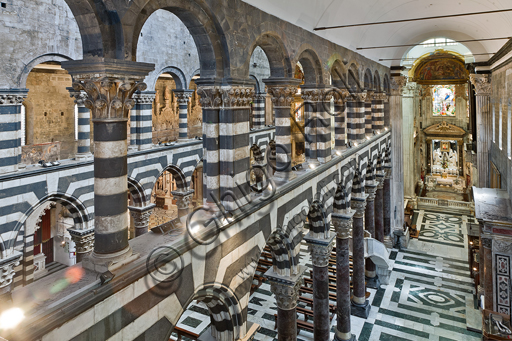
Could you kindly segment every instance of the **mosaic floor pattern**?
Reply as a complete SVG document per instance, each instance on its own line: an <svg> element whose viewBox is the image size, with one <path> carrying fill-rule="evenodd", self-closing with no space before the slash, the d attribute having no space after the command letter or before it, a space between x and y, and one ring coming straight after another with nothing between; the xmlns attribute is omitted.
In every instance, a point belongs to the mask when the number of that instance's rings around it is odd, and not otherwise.
<svg viewBox="0 0 512 341"><path fill-rule="evenodd" d="M415 341L431 340L440 341L474 341L482 339L480 334L466 330L466 316L469 309L475 312L473 280L468 276L466 223L473 218L462 216L420 211L415 218L421 226L419 239L411 241L408 249L403 251L391 250L390 258L394 263L389 285L383 285L378 290L368 289L371 294L369 299L372 306L370 315L366 320L352 316L352 331L359 341L375 340L390 341L410 340ZM274 328L275 301L268 285L264 283L250 298L248 313L248 320L259 324L261 329L254 339L260 341L277 341L277 334ZM178 326L199 334L209 331L209 319L206 307L193 303L181 318ZM301 247L301 263L312 268L307 247L304 243ZM312 341L314 334L300 330L297 340ZM330 341L334 338L335 316L332 325Z"/></svg>

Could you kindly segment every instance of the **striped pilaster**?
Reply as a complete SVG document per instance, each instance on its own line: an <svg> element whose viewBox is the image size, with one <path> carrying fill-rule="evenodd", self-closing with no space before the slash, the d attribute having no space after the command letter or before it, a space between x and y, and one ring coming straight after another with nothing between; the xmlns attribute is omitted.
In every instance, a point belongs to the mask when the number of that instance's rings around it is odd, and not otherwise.
<svg viewBox="0 0 512 341"><path fill-rule="evenodd" d="M219 113L219 137L220 189L221 196L220 200L225 208L229 210L234 210L248 203L249 197L250 189L246 174L250 167L250 152L249 123L250 105L254 96L254 88L241 86L222 86L220 90L222 94L222 106Z"/></svg>
<svg viewBox="0 0 512 341"><path fill-rule="evenodd" d="M372 105L373 91L368 91L367 94L365 104L365 135L368 136L372 136L372 131L373 133L372 126Z"/></svg>
<svg viewBox="0 0 512 341"><path fill-rule="evenodd" d="M384 129L384 101L386 97L387 97L385 93L375 93L373 97L372 106L372 129L380 132L380 131Z"/></svg>
<svg viewBox="0 0 512 341"><path fill-rule="evenodd" d="M291 151L291 105L293 98L297 91L298 84L301 81L297 79L271 79L265 79L269 95L271 95L273 104L276 130L275 132L276 148L276 163L274 177L281 180L290 180L296 177L291 168L292 164Z"/></svg>
<svg viewBox="0 0 512 341"><path fill-rule="evenodd" d="M335 139L335 149L342 151L346 146L346 114L347 116L346 106L345 102L349 92L345 89L336 89L332 91L334 102L335 128L334 127Z"/></svg>
<svg viewBox="0 0 512 341"><path fill-rule="evenodd" d="M74 158L79 161L90 160L94 157L93 156L90 150L90 111L85 105L85 101L87 98L87 94L82 91L76 91L72 88L68 88L69 93L70 91L70 96L74 98L74 101L77 106L78 114L78 129L77 152Z"/></svg>
<svg viewBox="0 0 512 341"><path fill-rule="evenodd" d="M390 111L389 98L387 94L385 94L385 97L383 105L384 119L384 127L387 128L385 127L389 128L390 126Z"/></svg>
<svg viewBox="0 0 512 341"><path fill-rule="evenodd" d="M152 148L152 119L153 113L152 106L155 98L156 92L151 91L139 92L133 95L133 99L136 103L130 112L130 150L143 150Z"/></svg>
<svg viewBox="0 0 512 341"><path fill-rule="evenodd" d="M318 163L317 148L317 127L318 121L317 108L317 104L319 100L321 95L320 90L314 89L306 89L302 88L301 94L304 101L304 108L305 122L304 126L305 142L305 154L307 162L312 163Z"/></svg>
<svg viewBox="0 0 512 341"><path fill-rule="evenodd" d="M255 96L252 107L253 113L252 117L253 119L253 128L256 129L261 129L265 127L265 101L267 94L265 93L259 93L255 95Z"/></svg>
<svg viewBox="0 0 512 341"><path fill-rule="evenodd" d="M0 90L0 174L10 172L17 171L18 165L21 161L21 106L28 93L28 89L8 89L4 90Z"/></svg>
<svg viewBox="0 0 512 341"><path fill-rule="evenodd" d="M179 134L178 141L186 141L188 138L188 130L187 117L189 100L192 94L193 94L193 90L174 89L173 91L175 95L178 102L179 114Z"/></svg>
<svg viewBox="0 0 512 341"><path fill-rule="evenodd" d="M347 99L347 131L348 141L352 143L358 143L365 139L365 105L366 93L359 93L357 94L351 94Z"/></svg>

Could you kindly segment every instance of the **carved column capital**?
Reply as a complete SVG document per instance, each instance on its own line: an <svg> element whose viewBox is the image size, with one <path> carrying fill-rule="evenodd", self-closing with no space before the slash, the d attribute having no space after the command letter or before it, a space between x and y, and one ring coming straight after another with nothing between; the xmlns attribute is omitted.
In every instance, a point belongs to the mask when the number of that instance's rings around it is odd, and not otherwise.
<svg viewBox="0 0 512 341"><path fill-rule="evenodd" d="M308 243L308 247L311 254L312 264L317 267L324 267L328 266L329 261L333 247L332 242L327 245Z"/></svg>
<svg viewBox="0 0 512 341"><path fill-rule="evenodd" d="M470 76L470 80L473 85L474 85L475 89L476 95L486 96L490 96L492 92L492 90L491 79L489 75L485 74L471 74Z"/></svg>
<svg viewBox="0 0 512 341"><path fill-rule="evenodd" d="M481 236L481 242L483 247L488 249L492 249L492 238L488 236Z"/></svg>
<svg viewBox="0 0 512 341"><path fill-rule="evenodd" d="M331 215L332 223L335 228L337 234L337 238L343 239L347 239L351 237L352 231L352 226L353 220L352 218L355 213L354 211L350 211L347 215L343 214L336 214L334 213Z"/></svg>
<svg viewBox="0 0 512 341"><path fill-rule="evenodd" d="M144 91L146 92L138 92L134 93L133 98L136 104L152 104L154 101L156 96L156 92L148 92Z"/></svg>
<svg viewBox="0 0 512 341"><path fill-rule="evenodd" d="M171 193L176 201L176 206L177 204L178 209L187 209L189 208L194 190L190 190L186 191L171 191Z"/></svg>
<svg viewBox="0 0 512 341"><path fill-rule="evenodd" d="M368 181L365 187L365 192L368 194L367 201L374 201L377 189L377 185L376 183L372 184L368 184Z"/></svg>
<svg viewBox="0 0 512 341"><path fill-rule="evenodd" d="M200 103L203 108L250 108L250 104L254 98L254 88L241 86L198 86L198 93L200 96Z"/></svg>
<svg viewBox="0 0 512 341"><path fill-rule="evenodd" d="M303 281L302 277L307 267L298 265L298 273L292 276L283 276L276 273L271 267L264 275L270 283L271 288L271 292L275 295L277 308L284 310L290 310L295 308L297 304L298 294Z"/></svg>
<svg viewBox="0 0 512 341"><path fill-rule="evenodd" d="M299 86L301 82L299 79L291 78L271 78L263 80L267 88L267 92L271 97L272 102L275 107L288 108L290 107Z"/></svg>
<svg viewBox="0 0 512 341"><path fill-rule="evenodd" d="M12 283L15 273L15 268L20 264L21 256L22 258L22 253L18 251L13 251L13 253L5 258L0 259L0 289L6 287Z"/></svg>
<svg viewBox="0 0 512 341"><path fill-rule="evenodd" d="M348 101L365 102L366 102L367 98L368 95L366 91L362 91L364 92L356 93L350 93L350 95L347 99Z"/></svg>
<svg viewBox="0 0 512 341"><path fill-rule="evenodd" d="M144 207L135 207L129 206L128 208L132 217L134 221L134 227L137 229L147 229L149 225L149 220L151 213L152 215L153 210L156 205L155 204L151 204Z"/></svg>
<svg viewBox="0 0 512 341"><path fill-rule="evenodd" d="M375 92L371 90L367 90L366 93L367 93L366 97L366 101L369 102L371 102L374 98L374 96Z"/></svg>
<svg viewBox="0 0 512 341"><path fill-rule="evenodd" d="M194 91L195 90L181 89L175 89L173 90L172 90L175 96L178 103L181 104L188 104L189 100L192 95Z"/></svg>
<svg viewBox="0 0 512 341"><path fill-rule="evenodd" d="M264 101L266 99L267 95L267 93L256 93L254 97L255 101L256 100Z"/></svg>
<svg viewBox="0 0 512 341"><path fill-rule="evenodd" d="M86 254L92 252L94 248L94 229L82 230L68 229L72 240L75 244L76 252L78 254Z"/></svg>
<svg viewBox="0 0 512 341"><path fill-rule="evenodd" d="M361 200L362 199L356 200L354 196L351 201L351 208L355 210L354 218L363 218L365 213L366 204L366 200L365 199Z"/></svg>
<svg viewBox="0 0 512 341"><path fill-rule="evenodd" d="M334 89L333 88L332 93L334 100L334 104L336 105L340 105L344 104L347 98L350 94L348 90L343 88L339 88L341 89Z"/></svg>
<svg viewBox="0 0 512 341"><path fill-rule="evenodd" d="M398 96L402 95L403 87L406 85L407 81L407 77L403 76L392 76L390 79L390 83L391 95L394 96Z"/></svg>
<svg viewBox="0 0 512 341"><path fill-rule="evenodd" d="M28 90L26 89L0 89L0 106L7 106L20 105L24 101L27 96Z"/></svg>
<svg viewBox="0 0 512 341"><path fill-rule="evenodd" d="M387 96L388 97L386 93L382 92L375 92L372 99L375 100L380 100L384 101L387 100Z"/></svg>
<svg viewBox="0 0 512 341"><path fill-rule="evenodd" d="M86 92L84 91L77 91L75 90L71 87L67 88L70 94L70 97L74 98L74 103L78 105L80 107L84 107L85 105L85 100L86 100L88 96Z"/></svg>

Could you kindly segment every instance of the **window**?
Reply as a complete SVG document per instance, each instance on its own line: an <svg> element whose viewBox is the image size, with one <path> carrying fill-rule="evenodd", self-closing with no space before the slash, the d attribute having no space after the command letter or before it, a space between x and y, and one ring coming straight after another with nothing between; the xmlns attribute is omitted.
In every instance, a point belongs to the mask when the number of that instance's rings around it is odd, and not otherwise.
<svg viewBox="0 0 512 341"><path fill-rule="evenodd" d="M456 113L455 112L455 97L454 99L455 87L452 85L438 85L433 87L432 91L433 111L433 116L437 116L454 117Z"/></svg>
<svg viewBox="0 0 512 341"><path fill-rule="evenodd" d="M434 47L447 46L453 46L458 45L458 42L455 41L450 39L444 38L433 38L435 39L430 39L425 41L423 44L424 48Z"/></svg>
<svg viewBox="0 0 512 341"><path fill-rule="evenodd" d="M503 120L502 109L502 103L500 99L499 106L499 118L498 126L499 124L499 129L498 133L499 133L498 139L500 151L502 148L502 124Z"/></svg>
<svg viewBox="0 0 512 341"><path fill-rule="evenodd" d="M75 136L75 140L78 140L78 107L75 103L74 110L74 126Z"/></svg>
<svg viewBox="0 0 512 341"><path fill-rule="evenodd" d="M508 157L511 158L512 156L512 133L512 120L511 105L511 101L509 98L508 105L508 118L507 141L507 145Z"/></svg>
<svg viewBox="0 0 512 341"><path fill-rule="evenodd" d="M25 105L21 105L20 126L21 134L20 139L21 137L21 146L25 146L26 144L26 110Z"/></svg>

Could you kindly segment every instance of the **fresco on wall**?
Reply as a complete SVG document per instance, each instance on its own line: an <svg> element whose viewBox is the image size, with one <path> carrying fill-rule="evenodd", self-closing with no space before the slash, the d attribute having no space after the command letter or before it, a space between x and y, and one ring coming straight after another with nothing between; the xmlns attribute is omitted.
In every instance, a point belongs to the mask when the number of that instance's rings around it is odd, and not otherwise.
<svg viewBox="0 0 512 341"><path fill-rule="evenodd" d="M455 117L455 111L455 87L452 85L437 85L432 88L433 116Z"/></svg>
<svg viewBox="0 0 512 341"><path fill-rule="evenodd" d="M464 62L455 56L444 53L436 53L421 60L414 68L414 81L420 84L454 84L467 82L468 78L468 73L464 66Z"/></svg>

